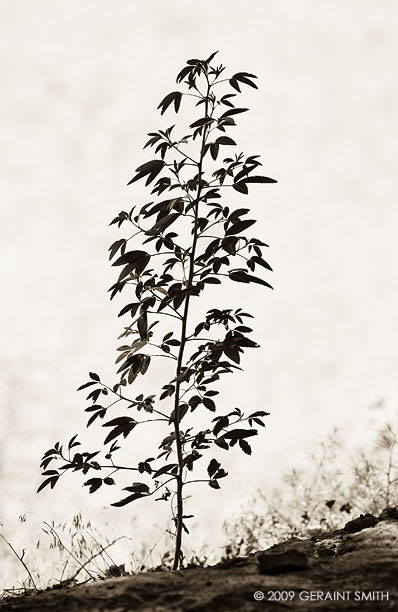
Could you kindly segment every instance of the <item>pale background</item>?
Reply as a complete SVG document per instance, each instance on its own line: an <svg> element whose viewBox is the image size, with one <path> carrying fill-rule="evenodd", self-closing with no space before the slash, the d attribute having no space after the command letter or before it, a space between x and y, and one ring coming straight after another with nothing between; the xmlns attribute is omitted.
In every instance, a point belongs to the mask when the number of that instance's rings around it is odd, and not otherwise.
<svg viewBox="0 0 398 612"><path fill-rule="evenodd" d="M175 76L190 57L205 58L219 48L219 59L232 73L243 70L258 75L259 93L246 87L241 101L252 110L239 120L233 136L246 154L261 154L264 174L278 179L278 185L258 187L239 203L251 206L258 221L256 233L271 245L267 256L275 271L270 279L276 290L229 288L232 307L246 293L246 304L256 316L256 337L262 348L248 356L244 374L229 380L222 397L222 408L263 409L272 412L250 459L237 450L225 460L230 473L221 491L196 488L197 504L193 509L200 520L202 535L213 538L225 517L249 487L270 488L337 424L351 449L367 442L379 422L397 409L398 305L397 268L397 103L398 12L396 2L385 0L255 0L249 3L222 0L216 2L97 0L0 0L1 267L0 370L1 486L0 521L7 525L21 513L31 511L40 519L68 518L80 507L92 516L115 499L115 491L90 496L72 474L62 487L36 497L40 456L57 440L64 441L84 429L84 397L74 392L92 369L111 377L121 321L116 319L119 305L109 301L107 290L116 277L107 260L108 245L125 234L107 226L118 211L149 199L140 186L125 187L137 166L152 157L141 150L148 132L176 123L173 111L161 118L155 108L165 94L176 89ZM156 538L159 507L145 506L145 529L149 538ZM130 506L111 515L125 526L140 507ZM90 436L91 449L104 438L102 431ZM152 438L147 437L148 455L153 453ZM371 408L384 397L384 408Z"/></svg>

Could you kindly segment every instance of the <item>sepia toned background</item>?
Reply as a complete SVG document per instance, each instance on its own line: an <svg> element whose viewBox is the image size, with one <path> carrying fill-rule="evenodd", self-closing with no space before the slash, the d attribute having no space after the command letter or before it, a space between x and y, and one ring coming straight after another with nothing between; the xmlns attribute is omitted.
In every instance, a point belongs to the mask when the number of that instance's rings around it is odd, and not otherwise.
<svg viewBox="0 0 398 612"><path fill-rule="evenodd" d="M268 259L275 271L268 279L276 289L229 287L224 292L232 307L245 306L256 316L254 327L261 348L246 357L243 372L227 381L220 400L222 408L263 409L270 412L266 428L256 440L252 459L237 450L224 460L230 474L221 491L196 488L197 504L193 503L203 536L212 538L248 488L268 489L279 483L283 473L303 459L313 444L338 425L349 449L368 441L379 423L397 411L398 303L397 268L397 120L398 88L396 74L398 15L395 1L271 0L202 2L113 0L0 0L0 192L1 313L0 322L0 522L6 524L25 511L45 520L69 518L80 507L92 517L116 499L114 490L90 496L73 474L53 491L37 495L40 456L58 440L65 441L81 430L92 449L100 448L103 432L85 432L84 397L75 391L91 369L113 380L116 339L121 330L118 304L109 301L107 290L116 277L107 260L108 245L124 234L107 225L120 210L148 200L142 186L125 187L137 166L151 157L142 150L148 132L177 123L172 110L160 117L156 108L163 96L176 88L175 77L189 57L205 58L218 48L220 61L232 72L245 71L258 75L259 91L245 89L240 101L251 110L239 119L233 136L244 153L261 155L264 174L277 179L279 184L254 188L246 199L258 221L256 234L270 244ZM148 538L156 538L161 509L148 505L141 523ZM141 508L130 506L108 515L125 526ZM153 437L148 431L148 456L154 453Z"/></svg>

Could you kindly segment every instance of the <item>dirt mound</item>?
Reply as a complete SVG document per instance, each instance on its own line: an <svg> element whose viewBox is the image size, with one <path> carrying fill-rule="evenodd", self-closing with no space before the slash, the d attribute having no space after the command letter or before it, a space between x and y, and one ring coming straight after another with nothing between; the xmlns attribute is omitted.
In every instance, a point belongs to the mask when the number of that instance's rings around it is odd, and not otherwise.
<svg viewBox="0 0 398 612"><path fill-rule="evenodd" d="M306 611L331 611L398 610L398 508L387 508L377 517L367 514L350 521L343 529L302 540L294 539L250 556L231 559L206 568L196 567L175 572L157 571L144 573L66 588L50 590L0 603L1 612L11 611L98 612L241 612L299 609Z"/></svg>

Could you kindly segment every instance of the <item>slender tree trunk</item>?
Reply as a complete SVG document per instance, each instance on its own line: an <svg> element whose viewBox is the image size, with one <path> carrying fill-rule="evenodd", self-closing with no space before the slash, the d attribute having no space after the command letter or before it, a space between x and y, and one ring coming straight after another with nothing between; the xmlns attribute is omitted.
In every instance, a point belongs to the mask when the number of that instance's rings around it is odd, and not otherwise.
<svg viewBox="0 0 398 612"><path fill-rule="evenodd" d="M173 571L177 570L180 564L182 539L183 509L183 472L184 468L183 461L182 446L180 437L179 416L179 407L181 382L179 378L182 368L182 364L186 340L186 332L188 319L190 298L194 273L196 249L198 237L198 229L197 225L199 205L202 187L201 183L202 175L203 152L208 128L204 125L198 169L198 188L196 196L196 201L194 209L194 230L190 258L188 279L186 289L186 294L182 324L179 351L176 372L176 383L174 409L174 427L176 438L176 446L178 462L177 489L177 502L176 535L175 550L173 566ZM205 106L205 117L207 117L208 109L208 97L210 89L208 82Z"/></svg>

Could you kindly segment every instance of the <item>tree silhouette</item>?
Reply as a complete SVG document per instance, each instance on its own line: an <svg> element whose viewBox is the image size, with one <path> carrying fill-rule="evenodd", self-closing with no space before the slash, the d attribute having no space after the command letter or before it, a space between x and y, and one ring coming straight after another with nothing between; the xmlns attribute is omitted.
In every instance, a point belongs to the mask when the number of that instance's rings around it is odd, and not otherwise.
<svg viewBox="0 0 398 612"><path fill-rule="evenodd" d="M95 474L84 483L92 494L103 485L115 485L113 475L124 470L137 471L143 478L124 489L128 494L111 505L119 507L158 494L157 500L170 500L175 539L174 570L182 566L182 532L189 532L185 522L192 517L184 514L184 488L195 482L206 482L214 489L220 489L219 481L228 474L215 457L208 458L206 478L194 479L191 475L196 465L215 448L226 450L238 445L245 454L251 455L250 439L257 434L256 426L265 426L262 418L270 413L260 409L247 416L239 409L216 415L215 397L219 394L213 387L222 376L240 369L241 356L246 348L258 348L246 321L253 316L239 308L211 308L201 320L191 322L192 300L202 296L207 288L222 284L223 280L272 288L267 281L255 274L256 269L273 270L263 257L264 242L246 234L256 221L248 216L249 208L234 208L220 201L231 189L246 196L252 184L275 183L273 179L255 173L261 165L258 155L246 156L242 153L220 158L236 142L226 133L236 125L235 118L249 109L235 106L235 99L244 85L256 88L255 75L241 71L228 78L224 77L225 66L213 64L215 52L207 60L190 59L178 75L177 83L184 90L170 92L157 106L162 116L171 106L177 114L183 101L193 101L200 114L189 126L189 134L175 136L175 126L149 133L145 148L154 148L156 157L139 166L129 185L143 179L155 201L119 213L110 223L131 227L132 234L113 243L110 248L110 258L120 273L110 291L112 299L122 291L132 296L118 315L131 318L119 338L127 339L118 349L118 382L110 387L95 372L78 390L89 388L88 426L101 420L108 433L105 438L105 462L99 459L100 452L76 452L72 450L80 444L74 435L65 448L58 442L42 457L43 481L38 491L49 485L52 489L63 474L69 470ZM151 456L143 457L133 466L120 465L115 459L120 443L139 427L154 421L164 423L166 434ZM155 358L164 358L172 367L159 394L130 396L129 386L137 386ZM202 411L210 417L207 428L196 430L191 426L189 417L195 411ZM110 418L110 414L121 401L134 416L125 413ZM46 469L53 460L62 461L59 469ZM162 321L170 322L170 328L162 329Z"/></svg>

